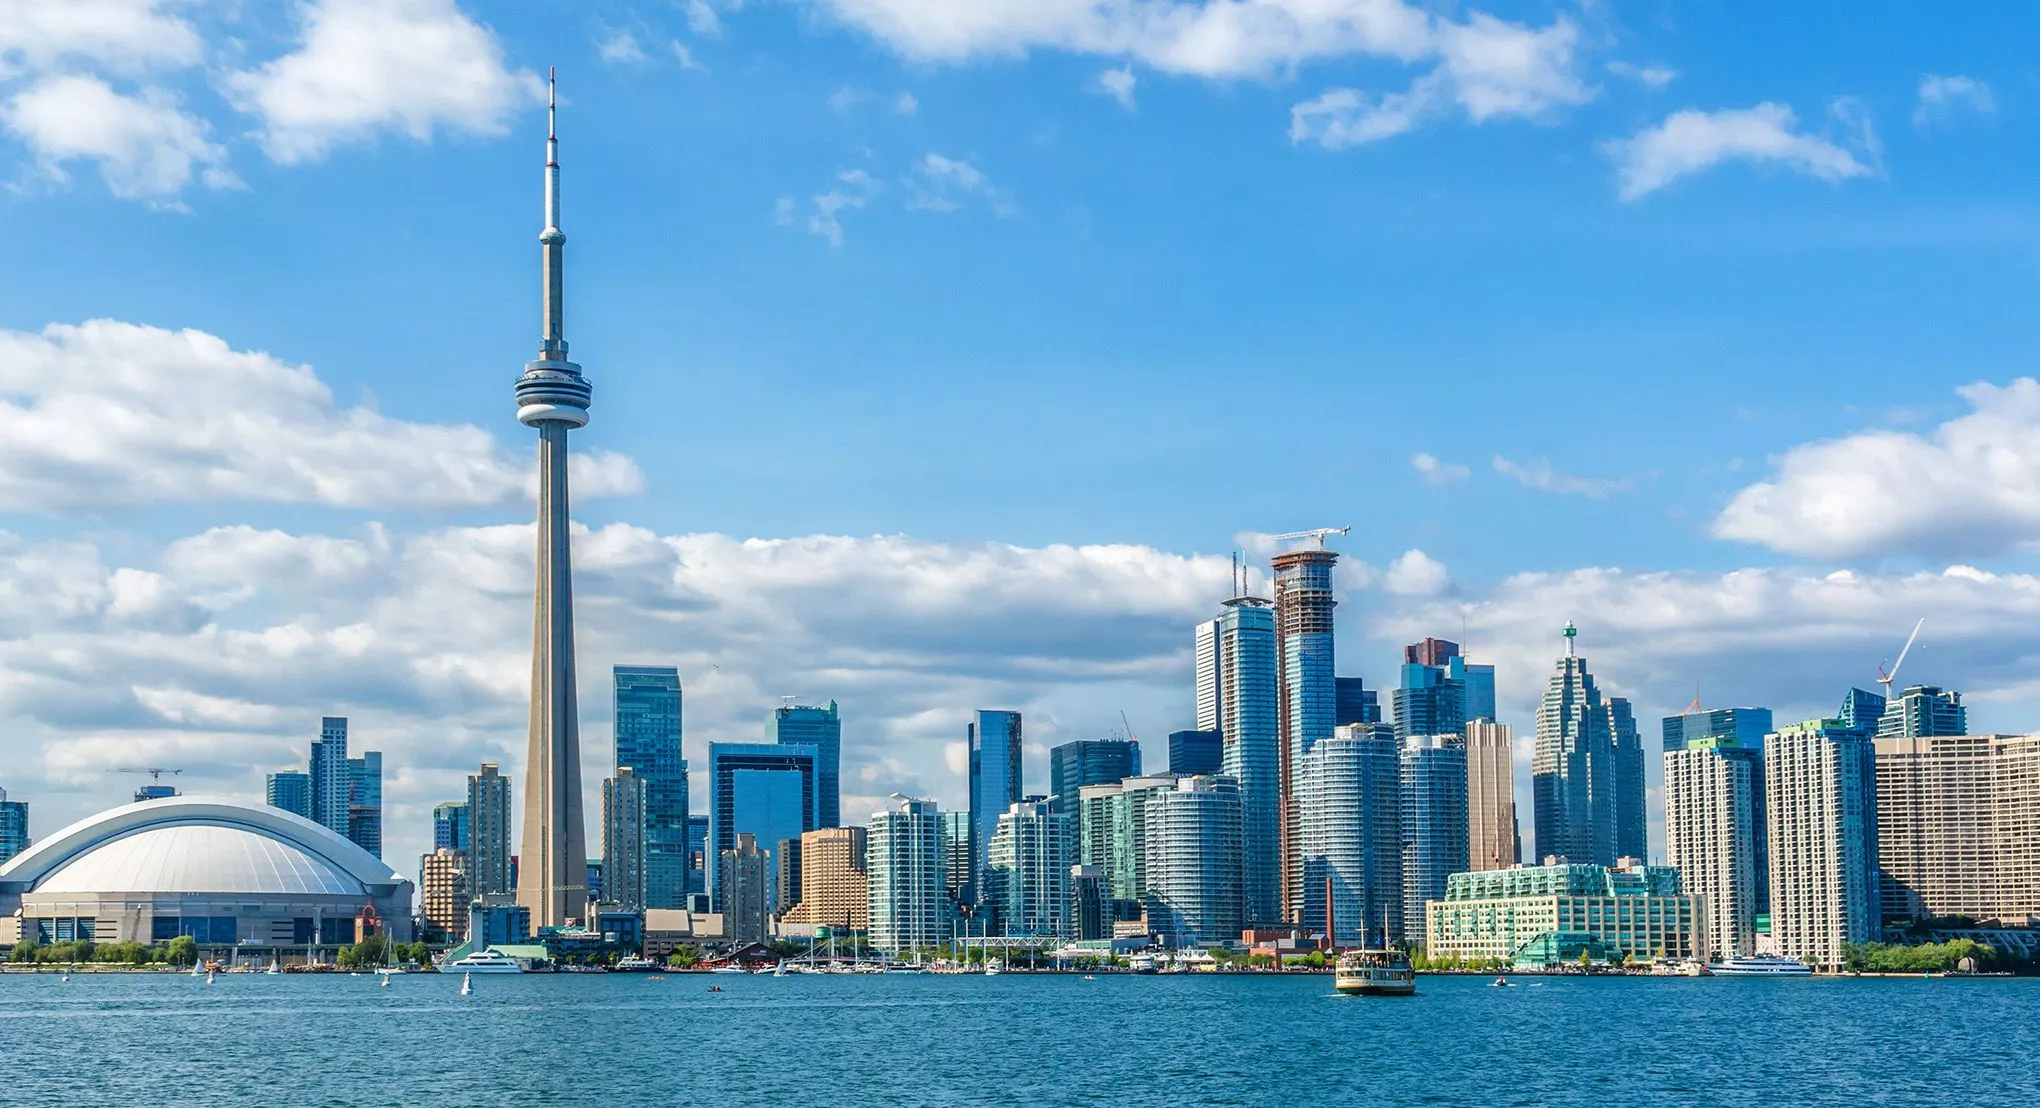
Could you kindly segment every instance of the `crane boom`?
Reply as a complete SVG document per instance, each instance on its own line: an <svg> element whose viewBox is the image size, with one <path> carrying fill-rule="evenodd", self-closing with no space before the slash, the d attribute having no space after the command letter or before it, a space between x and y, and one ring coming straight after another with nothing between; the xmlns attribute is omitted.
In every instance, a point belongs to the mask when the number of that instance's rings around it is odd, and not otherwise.
<svg viewBox="0 0 2040 1108"><path fill-rule="evenodd" d="M1889 700L1892 687L1901 666L1924 624L1923 616L1916 624L1891 668L1887 673L1880 665L1878 683L1882 685L1887 701Z"/></svg>
<svg viewBox="0 0 2040 1108"><path fill-rule="evenodd" d="M1316 540L1322 549L1325 537L1333 535L1345 535L1350 533L1351 526L1308 529L1271 536L1271 540L1277 542L1304 540Z"/></svg>

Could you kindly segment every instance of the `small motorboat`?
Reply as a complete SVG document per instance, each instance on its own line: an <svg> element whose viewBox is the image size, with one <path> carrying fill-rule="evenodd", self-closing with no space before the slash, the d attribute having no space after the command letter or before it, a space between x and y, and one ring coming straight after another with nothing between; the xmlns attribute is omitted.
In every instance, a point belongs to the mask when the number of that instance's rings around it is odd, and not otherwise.
<svg viewBox="0 0 2040 1108"><path fill-rule="evenodd" d="M1096 980L1095 975L1089 974L1084 974L1081 980L1092 981Z"/></svg>
<svg viewBox="0 0 2040 1108"><path fill-rule="evenodd" d="M1496 978L1489 987L1496 988L1507 988L1514 987L1505 976Z"/></svg>
<svg viewBox="0 0 2040 1108"><path fill-rule="evenodd" d="M714 993L721 993L725 990L719 985L711 985L707 992Z"/></svg>

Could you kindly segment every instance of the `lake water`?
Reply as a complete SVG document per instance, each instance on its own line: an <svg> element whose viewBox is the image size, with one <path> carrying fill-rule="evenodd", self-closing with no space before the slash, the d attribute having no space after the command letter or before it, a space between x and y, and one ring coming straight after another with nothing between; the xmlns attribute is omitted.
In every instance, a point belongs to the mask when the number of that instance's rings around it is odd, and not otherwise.
<svg viewBox="0 0 2040 1108"><path fill-rule="evenodd" d="M624 1105L1249 1105L1928 1105L2040 1105L2040 980L1827 980L1520 978L1513 989L1489 989L1487 979L1423 977L1414 999L1337 997L1325 976L1004 976L789 977L584 975L475 977L476 996L460 997L458 976L409 975L381 989L372 977L221 975L214 986L185 976L0 975L0 1103L44 1105Z"/></svg>

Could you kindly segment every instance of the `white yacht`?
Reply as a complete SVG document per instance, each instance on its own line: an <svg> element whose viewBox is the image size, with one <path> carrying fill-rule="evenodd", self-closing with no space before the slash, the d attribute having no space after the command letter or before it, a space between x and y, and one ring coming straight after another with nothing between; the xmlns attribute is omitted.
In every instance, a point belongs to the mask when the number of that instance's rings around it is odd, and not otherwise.
<svg viewBox="0 0 2040 1108"><path fill-rule="evenodd" d="M1707 971L1713 976L1803 976L1812 974L1812 968L1797 960L1773 954L1759 954L1751 956L1733 956L1722 962L1708 964Z"/></svg>
<svg viewBox="0 0 2040 1108"><path fill-rule="evenodd" d="M661 964L655 960L638 955L630 955L619 960L613 968L615 972L638 972L647 973L656 972L662 968Z"/></svg>
<svg viewBox="0 0 2040 1108"><path fill-rule="evenodd" d="M445 963L440 968L442 972L483 973L522 973L526 971L518 961L491 948L472 952L457 960Z"/></svg>

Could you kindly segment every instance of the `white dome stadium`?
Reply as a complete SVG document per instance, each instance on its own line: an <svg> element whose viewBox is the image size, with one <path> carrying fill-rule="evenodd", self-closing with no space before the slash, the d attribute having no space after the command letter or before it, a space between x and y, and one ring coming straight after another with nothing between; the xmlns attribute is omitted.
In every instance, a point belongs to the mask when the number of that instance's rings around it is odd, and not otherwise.
<svg viewBox="0 0 2040 1108"><path fill-rule="evenodd" d="M404 877L341 835L281 809L202 797L174 797L135 803L83 820L39 842L0 869L0 915L17 917L22 936L51 942L70 939L159 941L188 934L209 945L274 946L338 945L352 941L354 917L370 907L396 937L408 938L412 885Z"/></svg>

